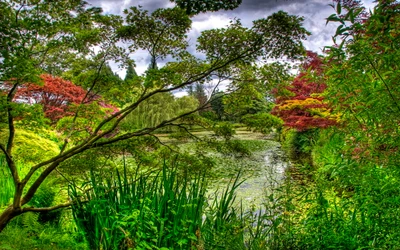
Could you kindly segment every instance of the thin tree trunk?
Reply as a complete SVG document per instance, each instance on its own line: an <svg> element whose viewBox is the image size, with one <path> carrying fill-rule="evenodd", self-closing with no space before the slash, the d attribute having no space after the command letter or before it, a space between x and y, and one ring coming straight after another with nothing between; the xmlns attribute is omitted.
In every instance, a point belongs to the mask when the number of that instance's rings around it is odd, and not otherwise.
<svg viewBox="0 0 400 250"><path fill-rule="evenodd" d="M21 211L15 210L12 205L8 207L1 213L0 218L0 233L1 233L10 221L15 217L21 214L23 212Z"/></svg>

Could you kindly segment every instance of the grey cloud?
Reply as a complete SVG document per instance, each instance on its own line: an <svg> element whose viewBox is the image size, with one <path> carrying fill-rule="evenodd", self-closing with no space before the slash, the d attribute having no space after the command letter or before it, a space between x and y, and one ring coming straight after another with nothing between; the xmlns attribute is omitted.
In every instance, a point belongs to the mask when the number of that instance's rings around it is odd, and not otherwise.
<svg viewBox="0 0 400 250"><path fill-rule="evenodd" d="M204 15L197 21L204 20L211 15L223 15L230 18L239 17L244 25L249 27L252 25L252 21L257 19L264 18L279 10L285 11L292 15L303 16L304 20L303 24L305 28L311 32L312 34L305 43L306 48L320 53L323 47L331 44L331 37L334 33L337 25L331 24L326 25L326 18L333 13L333 9L328 5L330 1L322 0L247 0L243 0L242 4L238 9L231 11L223 11Z"/></svg>
<svg viewBox="0 0 400 250"><path fill-rule="evenodd" d="M251 11L267 11L275 9L279 7L285 8L288 4L289 5L296 3L303 3L307 1L308 0L243 0L242 4L236 9L232 12L241 13Z"/></svg>
<svg viewBox="0 0 400 250"><path fill-rule="evenodd" d="M172 6L173 4L167 0L131 0L127 1L121 0L87 0L87 2L93 6L98 7L102 7L107 13L116 14L121 14L123 10L128 8L132 6L142 6L143 8L144 9L150 11L148 12L152 12L155 10L159 8L163 8Z"/></svg>
<svg viewBox="0 0 400 250"><path fill-rule="evenodd" d="M87 1L91 6L96 7L101 7L106 13L115 14L120 14L123 10L124 0L89 0Z"/></svg>
<svg viewBox="0 0 400 250"><path fill-rule="evenodd" d="M242 4L236 9L232 11L232 13L242 15L246 15L246 13L252 13L252 15L255 13L266 16L270 14L279 10L283 10L289 12L293 14L297 12L306 12L304 11L310 12L317 11L321 8L326 8L330 2L326 0L243 0Z"/></svg>
<svg viewBox="0 0 400 250"><path fill-rule="evenodd" d="M148 10L150 13L159 8L164 8L172 6L172 4L167 0L131 0L131 6L139 6L139 5L143 7L143 9Z"/></svg>
<svg viewBox="0 0 400 250"><path fill-rule="evenodd" d="M86 2L88 2L88 3L94 6L100 6L102 2L123 2L123 0L111 0L107 1L101 0L90 0Z"/></svg>

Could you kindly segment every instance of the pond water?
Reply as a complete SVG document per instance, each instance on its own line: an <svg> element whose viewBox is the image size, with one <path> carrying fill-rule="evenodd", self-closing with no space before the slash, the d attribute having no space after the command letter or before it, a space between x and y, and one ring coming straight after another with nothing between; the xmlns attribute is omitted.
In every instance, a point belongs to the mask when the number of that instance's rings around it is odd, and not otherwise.
<svg viewBox="0 0 400 250"><path fill-rule="evenodd" d="M279 143L275 141L268 141L263 148L254 152L251 157L241 158L242 159L223 158L221 163L220 175L221 177L214 183L213 187L210 191L210 193L217 189L224 189L231 179L237 172L241 171L242 173L240 180L244 181L238 188L236 193L238 202L241 200L244 207L248 207L252 205L259 206L263 203L264 199L272 190L280 185L284 179L284 173L289 164L286 156Z"/></svg>
<svg viewBox="0 0 400 250"><path fill-rule="evenodd" d="M253 174L247 178L245 180L240 186L237 191L237 197L243 200L244 204L253 204L257 206L261 204L266 196L275 188L279 186L282 182L284 178L284 172L288 165L288 163L284 153L281 148L279 143L275 143L277 144L271 147L265 151L257 153L257 157L262 157L262 161L258 165L259 169L253 169L256 170Z"/></svg>

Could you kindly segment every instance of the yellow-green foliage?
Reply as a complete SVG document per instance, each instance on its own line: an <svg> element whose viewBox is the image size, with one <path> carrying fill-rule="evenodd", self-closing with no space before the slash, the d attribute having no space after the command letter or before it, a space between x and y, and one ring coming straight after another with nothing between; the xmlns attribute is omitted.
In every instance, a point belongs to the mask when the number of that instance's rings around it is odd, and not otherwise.
<svg viewBox="0 0 400 250"><path fill-rule="evenodd" d="M24 130L17 128L15 136L13 152L14 159L19 162L28 163L37 163L44 160L54 156L59 153L59 147L56 142L48 139L51 132L47 131L40 131L40 135L37 133ZM7 140L9 134L4 131L0 135L0 142L4 144Z"/></svg>

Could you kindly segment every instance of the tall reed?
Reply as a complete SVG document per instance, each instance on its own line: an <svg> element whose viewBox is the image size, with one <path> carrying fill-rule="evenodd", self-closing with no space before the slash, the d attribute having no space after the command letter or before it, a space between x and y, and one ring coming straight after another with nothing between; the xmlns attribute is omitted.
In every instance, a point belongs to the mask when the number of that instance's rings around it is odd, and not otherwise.
<svg viewBox="0 0 400 250"><path fill-rule="evenodd" d="M269 249L268 244L277 237L271 237L277 230L280 224L273 221L281 211L275 207L269 212L270 207L246 210L241 205L241 201L236 201L236 190L241 185L240 172L232 179L224 190L214 192L213 197L206 197L206 175L197 173L194 177L186 173L182 174L173 161L171 168L164 163L162 169L156 173L144 175L137 172L132 176L127 175L127 165L122 173L118 172L108 177L96 176L92 171L90 181L79 188L75 185L70 186L69 193L72 200L77 201L72 207L73 215L78 227L85 235L91 249L195 249L199 250L208 249Z"/></svg>
<svg viewBox="0 0 400 250"><path fill-rule="evenodd" d="M134 176L128 177L125 166L122 176L119 172L109 178L97 177L92 173L90 182L86 184L88 191L82 193L76 186L70 186L70 197L78 202L73 207L73 214L79 228L84 231L91 249L126 249L130 248L149 249L157 249L161 247L170 247L174 249L189 249L196 246L199 241L199 232L202 219L202 214L205 195L204 175L200 175L190 178L186 175L180 176L175 168L169 168L164 164L162 170L153 175L146 176L137 172Z"/></svg>

